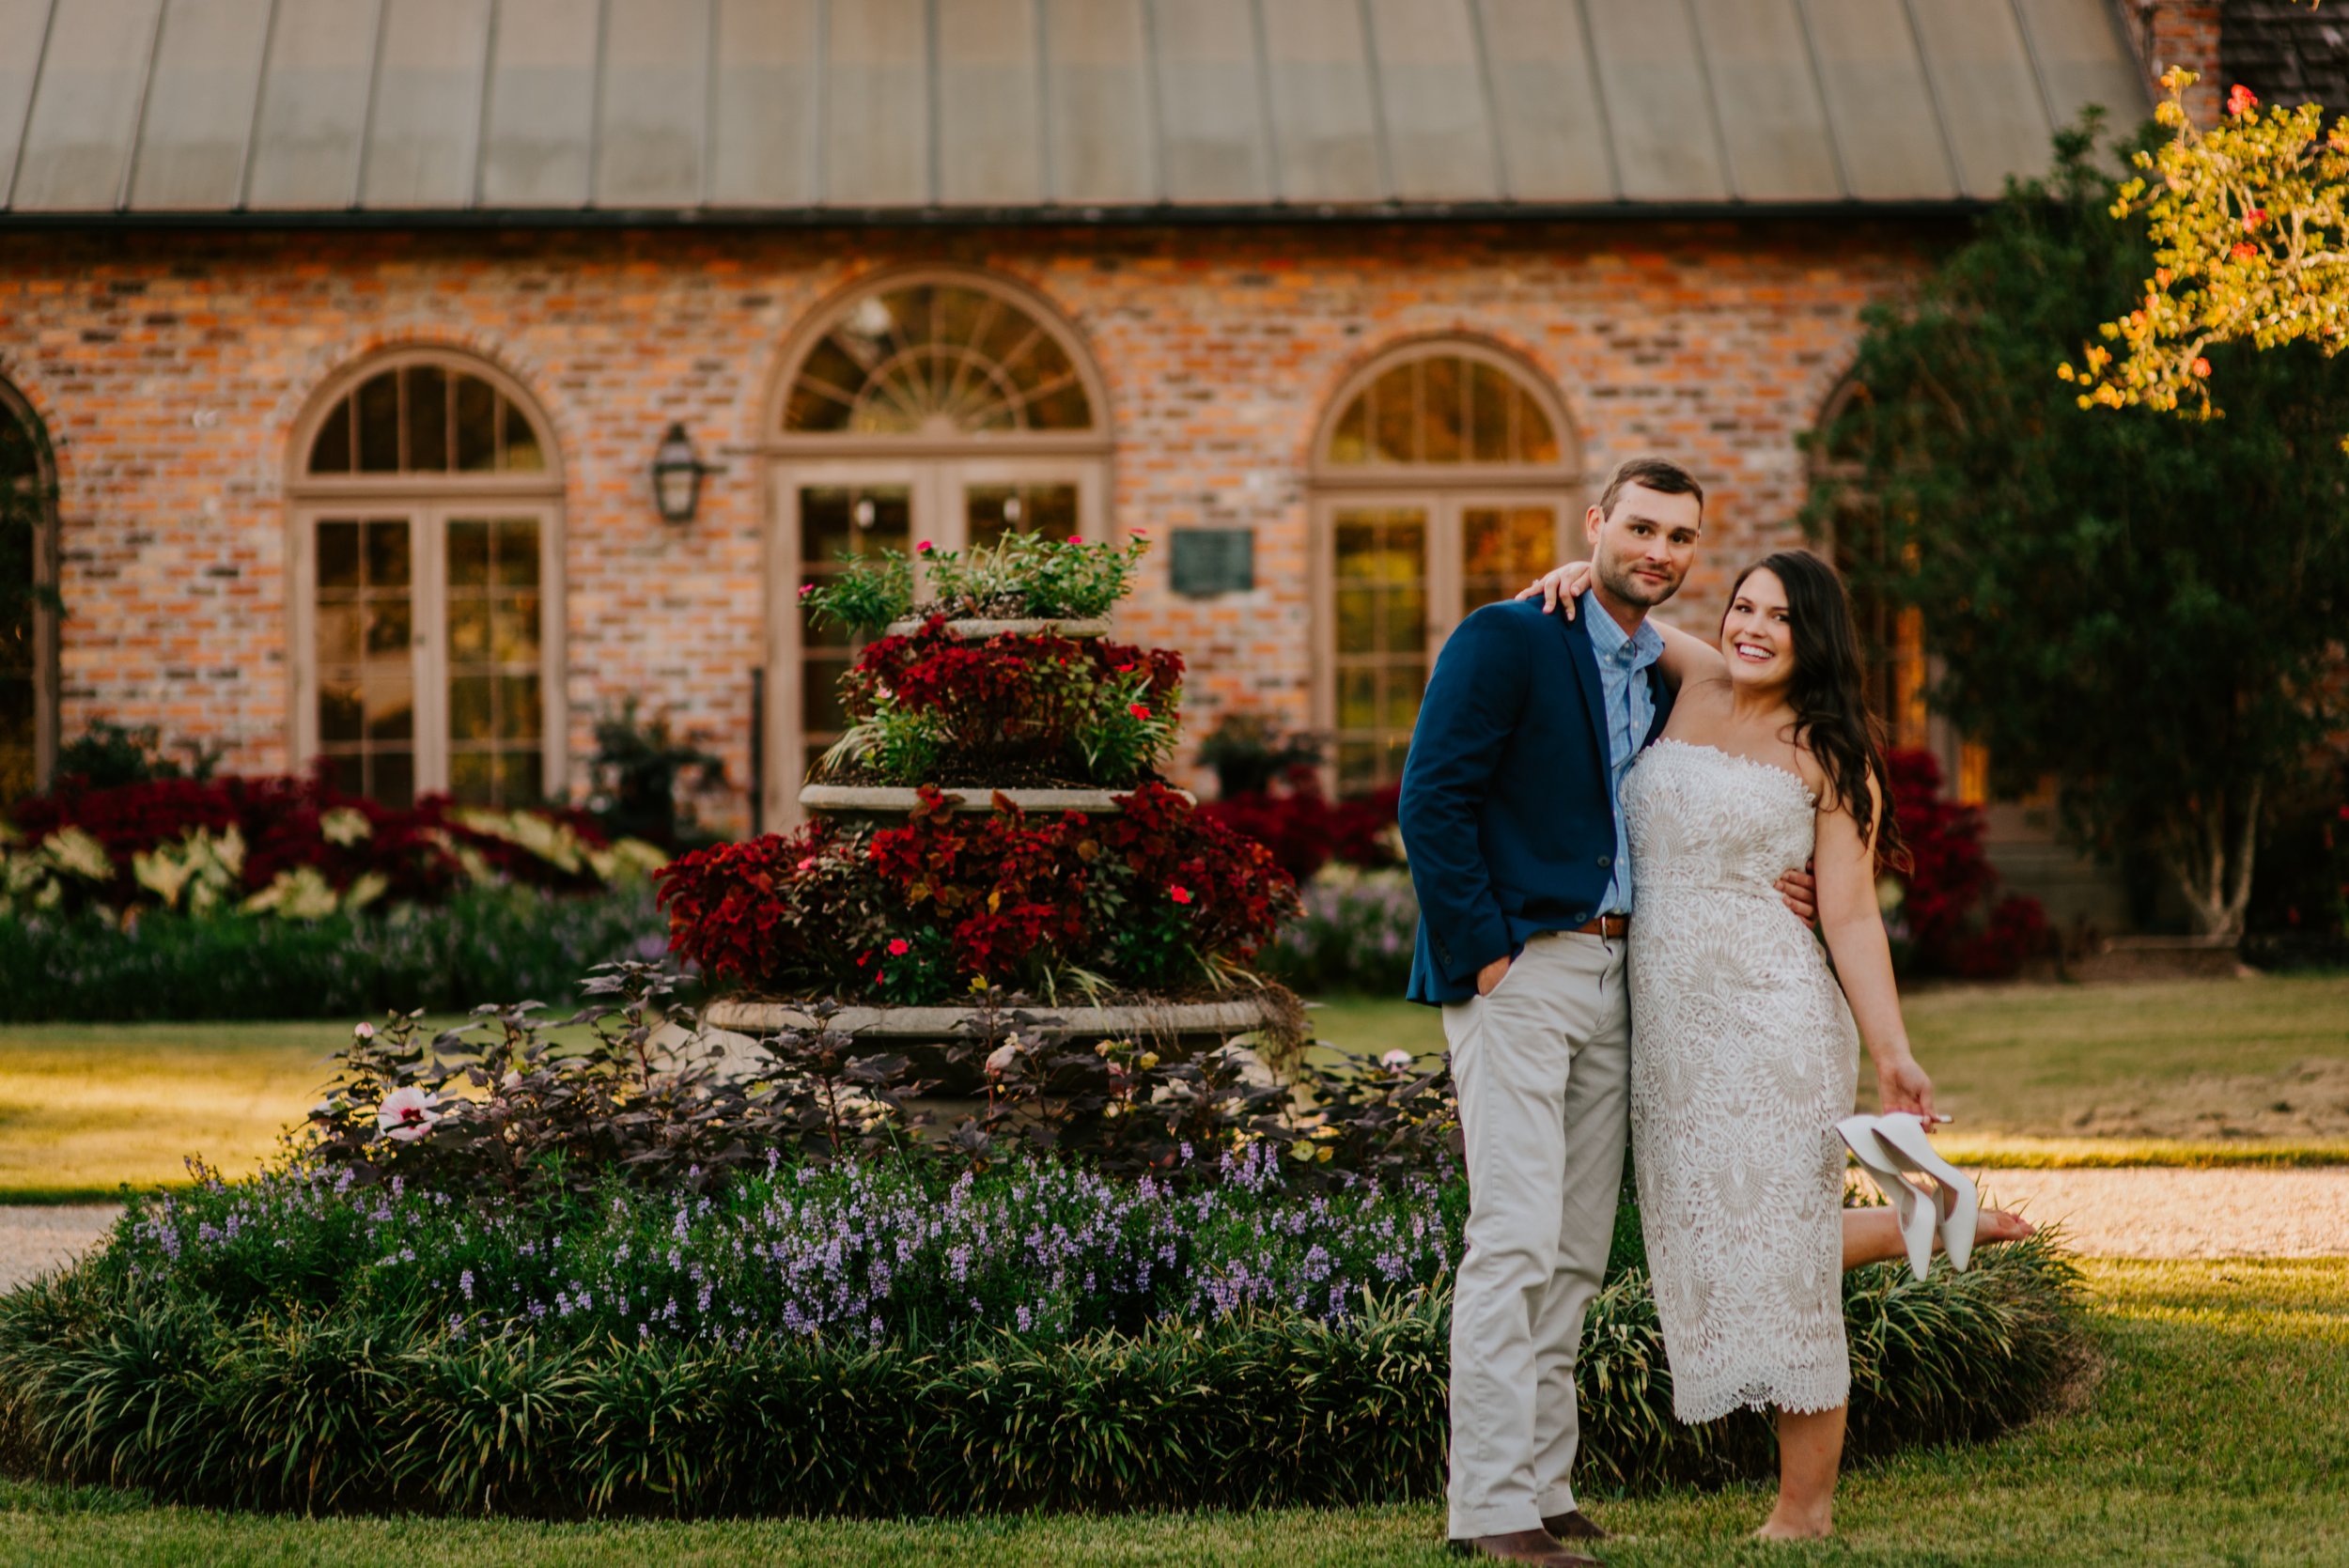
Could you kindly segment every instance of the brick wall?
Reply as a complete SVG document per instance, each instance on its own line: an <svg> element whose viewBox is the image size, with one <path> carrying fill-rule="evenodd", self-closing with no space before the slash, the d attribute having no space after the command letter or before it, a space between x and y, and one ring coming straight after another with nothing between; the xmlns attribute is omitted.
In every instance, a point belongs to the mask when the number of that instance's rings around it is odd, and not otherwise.
<svg viewBox="0 0 2349 1568"><path fill-rule="evenodd" d="M2221 0L2121 0L2150 82L2175 66L2194 71L2199 78L2185 98L2188 112L2199 125L2215 123L2228 83L2223 81L2220 56ZM2156 84L2152 90L2158 100L2162 90Z"/></svg>
<svg viewBox="0 0 2349 1568"><path fill-rule="evenodd" d="M521 379L552 422L566 474L569 751L583 759L594 712L633 691L714 739L738 787L748 780L749 670L762 659L761 433L785 343L813 304L866 269L903 262L968 264L1025 280L1067 314L1099 363L1115 433L1113 520L1119 527L1241 523L1257 529L1257 589L1208 601L1172 597L1160 554L1125 616L1128 634L1183 648L1192 660L1193 734L1224 704L1248 703L1304 723L1310 672L1306 454L1331 396L1349 372L1399 338L1465 333L1513 347L1560 388L1595 474L1638 451L1670 452L1702 474L1711 493L1705 557L1674 618L1708 620L1735 565L1788 536L1802 484L1797 442L1848 363L1862 305L1901 287L1952 230L1855 223L1609 225L915 231L137 232L0 235L0 367L47 420L58 457L63 554L62 733L103 716L226 744L238 770L290 767L285 489L290 429L316 392L358 355L395 343L435 343L481 352ZM672 419L720 463L693 524L663 525L646 499L646 464Z"/></svg>

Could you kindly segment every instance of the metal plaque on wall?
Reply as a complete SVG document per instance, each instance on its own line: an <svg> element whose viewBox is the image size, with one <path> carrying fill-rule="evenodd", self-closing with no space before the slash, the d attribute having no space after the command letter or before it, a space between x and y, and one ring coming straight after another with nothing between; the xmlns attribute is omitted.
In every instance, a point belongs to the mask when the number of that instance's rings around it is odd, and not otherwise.
<svg viewBox="0 0 2349 1568"><path fill-rule="evenodd" d="M1253 589L1253 529L1242 527L1219 529L1196 528L1175 530L1171 536L1171 581L1174 593L1190 597L1207 597Z"/></svg>

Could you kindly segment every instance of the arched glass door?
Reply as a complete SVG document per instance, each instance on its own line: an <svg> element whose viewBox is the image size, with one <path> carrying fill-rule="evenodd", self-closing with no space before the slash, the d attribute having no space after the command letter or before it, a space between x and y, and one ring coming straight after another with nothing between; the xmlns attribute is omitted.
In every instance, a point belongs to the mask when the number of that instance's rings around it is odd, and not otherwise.
<svg viewBox="0 0 2349 1568"><path fill-rule="evenodd" d="M1332 737L1334 783L1342 795L1372 790L1399 780L1423 691L1444 636L1470 611L1509 596L1559 560L1583 552L1570 500L1579 460L1562 410L1527 367L1482 345L1435 342L1412 345L1374 364L1343 389L1315 454L1316 726Z"/></svg>
<svg viewBox="0 0 2349 1568"><path fill-rule="evenodd" d="M321 758L340 787L396 805L439 791L474 805L518 806L560 793L565 756L561 654L561 488L551 433L513 385L485 365L440 352L390 355L351 376L310 420L295 479L296 764Z"/></svg>
<svg viewBox="0 0 2349 1568"><path fill-rule="evenodd" d="M27 401L5 381L0 381L0 805L18 800L46 784L56 748L54 691L54 621L48 601L55 496L54 473L44 429Z"/></svg>
<svg viewBox="0 0 2349 1568"><path fill-rule="evenodd" d="M833 304L814 322L782 382L780 427L772 442L777 515L769 635L779 677L769 682L766 821L790 822L808 765L840 734L837 683L857 649L838 628L814 628L799 605L798 587L837 574L843 555L982 546L1013 532L1104 538L1109 435L1097 380L1073 334L1039 301L999 279L957 272L899 273Z"/></svg>

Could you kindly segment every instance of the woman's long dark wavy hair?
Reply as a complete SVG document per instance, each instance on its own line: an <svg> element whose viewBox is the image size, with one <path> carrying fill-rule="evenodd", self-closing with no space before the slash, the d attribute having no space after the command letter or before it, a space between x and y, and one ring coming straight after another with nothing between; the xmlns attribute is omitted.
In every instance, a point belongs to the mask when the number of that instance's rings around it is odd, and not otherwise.
<svg viewBox="0 0 2349 1568"><path fill-rule="evenodd" d="M1829 564L1807 551L1779 551L1743 568L1732 588L1732 602L1752 573L1766 569L1776 576L1786 593L1795 667L1787 696L1796 715L1796 738L1818 759L1835 797L1852 815L1865 843L1873 832L1878 864L1903 866L1908 858L1892 806L1891 785L1883 753L1883 725L1868 706L1854 612L1843 580ZM1883 801L1882 822L1877 824L1868 784L1873 778Z"/></svg>

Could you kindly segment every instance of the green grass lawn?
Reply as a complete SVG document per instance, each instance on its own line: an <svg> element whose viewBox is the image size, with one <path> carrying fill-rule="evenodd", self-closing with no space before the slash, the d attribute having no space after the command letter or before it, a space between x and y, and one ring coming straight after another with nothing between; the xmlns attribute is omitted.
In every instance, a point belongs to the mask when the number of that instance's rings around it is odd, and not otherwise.
<svg viewBox="0 0 2349 1568"><path fill-rule="evenodd" d="M2099 1261L2088 1265L2102 1365L2073 1408L1992 1444L1920 1452L1850 1476L1839 1508L1840 1540L1824 1547L1763 1547L1745 1539L1767 1507L1763 1487L1588 1504L1609 1528L1638 1536L1608 1547L1608 1561L1628 1568L1725 1564L2006 1564L2042 1568L2093 1564L2349 1565L2349 1258L2309 1262L2155 1264ZM121 1563L244 1564L1443 1564L1441 1512L1431 1505L1340 1513L1023 1518L966 1522L734 1521L705 1524L545 1525L506 1522L257 1517L148 1507L134 1496L0 1483L0 1561L73 1568Z"/></svg>
<svg viewBox="0 0 2349 1568"><path fill-rule="evenodd" d="M1918 1058L1936 1080L1941 1108L1956 1116L1944 1141L1990 1157L2090 1164L2114 1160L2201 1163L2217 1157L2349 1159L2349 975L2320 975L2101 986L1951 986L1918 990L1904 1001ZM1435 1011L1384 999L1332 999L1310 1015L1321 1038L1348 1050L1440 1052L1444 1041ZM1873 1101L1872 1079L1862 1071L1862 1103Z"/></svg>
<svg viewBox="0 0 2349 1568"><path fill-rule="evenodd" d="M2288 1158L2349 1160L2349 976L2269 978L2099 986L1954 987L1919 992L1907 1004L1919 1053L1958 1120L1948 1138L1954 1149L1995 1161L2085 1163ZM0 1029L0 1202L111 1195L118 1185L184 1180L183 1157L194 1153L228 1172L249 1172L275 1149L281 1130L301 1119L330 1073L326 1056L347 1037L340 1024L305 1022L9 1026ZM1334 998L1312 1013L1320 1036L1348 1050L1440 1052L1443 1033L1435 1011L1387 999Z"/></svg>
<svg viewBox="0 0 2349 1568"><path fill-rule="evenodd" d="M349 1040L349 1026L316 1020L300 1022L0 1025L0 1203L112 1197L122 1183L141 1186L184 1182L190 1155L231 1174L249 1173L277 1150L282 1132L302 1121L333 1074L329 1055ZM430 1020L437 1029L458 1020Z"/></svg>

